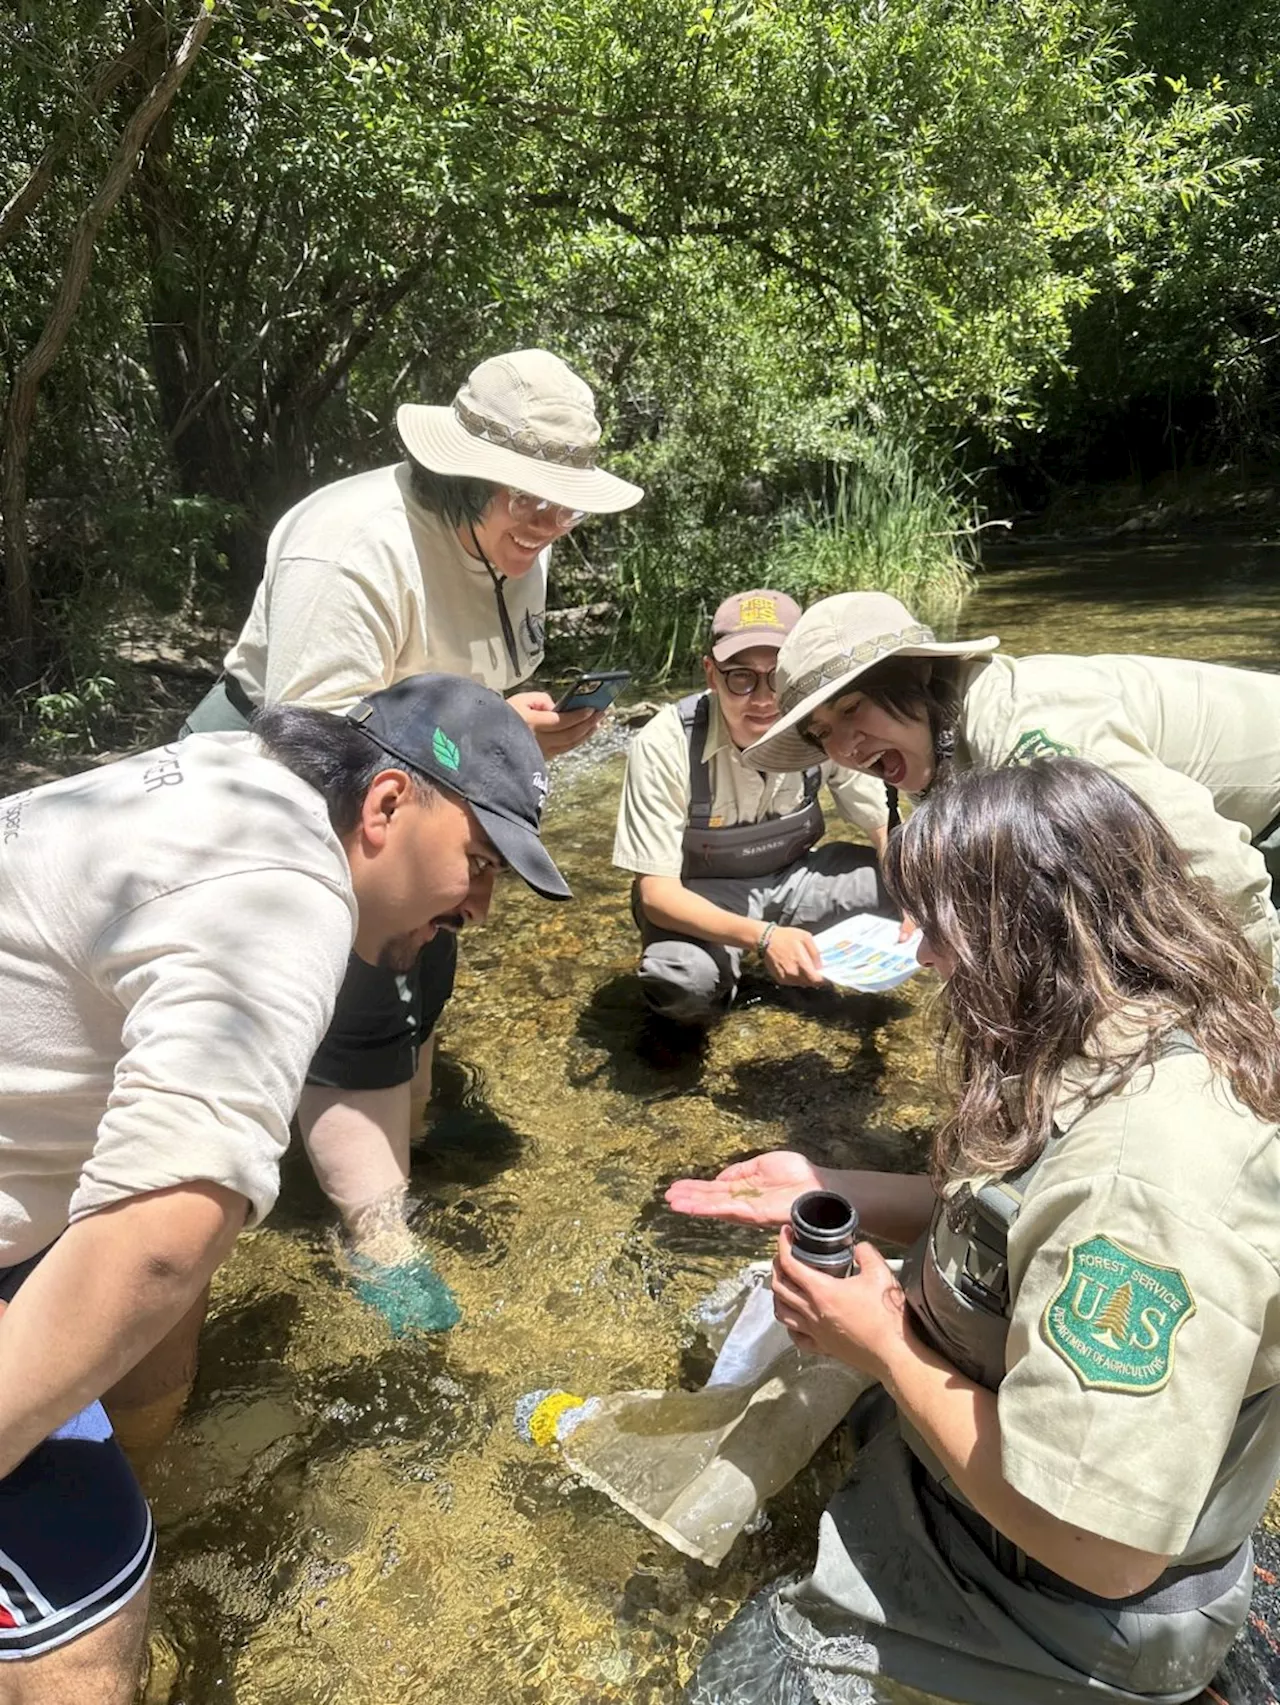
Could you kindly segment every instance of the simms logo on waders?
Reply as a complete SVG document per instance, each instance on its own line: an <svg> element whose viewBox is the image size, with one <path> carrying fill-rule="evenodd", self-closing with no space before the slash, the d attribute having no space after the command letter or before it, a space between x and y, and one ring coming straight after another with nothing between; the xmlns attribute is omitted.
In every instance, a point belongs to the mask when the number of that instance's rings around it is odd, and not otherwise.
<svg viewBox="0 0 1280 1705"><path fill-rule="evenodd" d="M1067 1363L1085 1388L1139 1394L1157 1391L1167 1383L1173 1368L1175 1334L1196 1311L1196 1302L1179 1270L1148 1262L1103 1234L1071 1247L1064 1281L1046 1305L1040 1328L1047 1344Z"/></svg>

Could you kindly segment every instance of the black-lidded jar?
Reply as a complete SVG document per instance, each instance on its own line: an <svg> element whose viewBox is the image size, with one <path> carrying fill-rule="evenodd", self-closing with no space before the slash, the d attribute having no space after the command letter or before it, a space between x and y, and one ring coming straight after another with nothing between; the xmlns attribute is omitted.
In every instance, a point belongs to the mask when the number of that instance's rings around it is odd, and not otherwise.
<svg viewBox="0 0 1280 1705"><path fill-rule="evenodd" d="M844 1277L859 1271L853 1251L858 1229L858 1216L855 1208L841 1195L833 1191L818 1190L805 1193L794 1202L791 1210L792 1252L798 1261L836 1277Z"/></svg>

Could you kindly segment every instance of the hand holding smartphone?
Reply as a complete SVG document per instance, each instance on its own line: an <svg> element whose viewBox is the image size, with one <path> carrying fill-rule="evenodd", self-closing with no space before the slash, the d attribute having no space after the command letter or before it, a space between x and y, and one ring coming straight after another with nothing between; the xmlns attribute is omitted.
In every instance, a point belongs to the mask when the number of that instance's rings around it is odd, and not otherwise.
<svg viewBox="0 0 1280 1705"><path fill-rule="evenodd" d="M583 671L554 706L557 712L584 710L604 710L614 701L630 678L630 672L625 670L605 671Z"/></svg>

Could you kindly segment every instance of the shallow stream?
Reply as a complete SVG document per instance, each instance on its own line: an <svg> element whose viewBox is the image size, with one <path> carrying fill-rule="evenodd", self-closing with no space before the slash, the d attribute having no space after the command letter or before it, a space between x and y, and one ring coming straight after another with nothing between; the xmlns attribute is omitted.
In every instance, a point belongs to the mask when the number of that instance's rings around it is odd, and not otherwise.
<svg viewBox="0 0 1280 1705"><path fill-rule="evenodd" d="M771 1242L761 1234L679 1219L660 1205L663 1184L769 1147L790 1146L840 1164L906 1168L921 1163L934 1114L928 977L897 995L789 997L756 983L698 1058L671 1059L648 1037L636 986L626 878L608 863L622 759L615 751L567 767L554 791L546 838L576 891L573 906L539 903L513 882L500 893L491 924L464 941L459 988L444 1026L432 1123L414 1164L422 1227L465 1314L446 1336L397 1340L348 1293L333 1255L327 1210L303 1164L290 1163L280 1206L263 1231L244 1237L217 1282L199 1382L186 1422L148 1476L161 1537L149 1705L604 1705L672 1705L713 1632L761 1582L811 1560L818 1510L846 1466L835 1440L715 1572L680 1557L514 1432L514 1404L531 1388L562 1387L580 1394L670 1385L695 1375L683 1322L696 1300ZM1009 651L1144 651L1271 668L1280 656L1280 545L1200 544L1070 552L1049 546L985 572L960 621L964 634L999 633Z"/></svg>

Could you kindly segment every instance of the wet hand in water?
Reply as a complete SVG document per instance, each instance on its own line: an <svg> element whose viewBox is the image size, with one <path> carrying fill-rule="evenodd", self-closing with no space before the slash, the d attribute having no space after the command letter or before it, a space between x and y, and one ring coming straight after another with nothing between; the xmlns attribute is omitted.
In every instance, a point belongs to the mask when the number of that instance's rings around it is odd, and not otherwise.
<svg viewBox="0 0 1280 1705"><path fill-rule="evenodd" d="M727 1167L713 1180L678 1179L666 1191L666 1202L675 1212L714 1217L738 1223L770 1226L787 1224L792 1203L804 1192L828 1187L823 1173L803 1156L789 1151L773 1151Z"/></svg>
<svg viewBox="0 0 1280 1705"><path fill-rule="evenodd" d="M907 1339L904 1291L881 1255L871 1243L859 1242L855 1249L860 1271L840 1280L814 1270L793 1258L791 1228L782 1228L772 1276L775 1316L787 1329L799 1349L831 1356L883 1382Z"/></svg>
<svg viewBox="0 0 1280 1705"><path fill-rule="evenodd" d="M553 757L573 749L593 734L604 716L602 711L586 709L558 712L553 698L547 693L530 692L513 695L506 700L535 735L544 756Z"/></svg>
<svg viewBox="0 0 1280 1705"><path fill-rule="evenodd" d="M789 927L778 927L772 933L763 954L765 968L774 981L783 985L818 986L826 980L821 961L821 955L812 935L806 930Z"/></svg>

